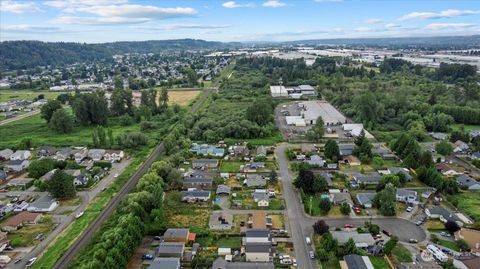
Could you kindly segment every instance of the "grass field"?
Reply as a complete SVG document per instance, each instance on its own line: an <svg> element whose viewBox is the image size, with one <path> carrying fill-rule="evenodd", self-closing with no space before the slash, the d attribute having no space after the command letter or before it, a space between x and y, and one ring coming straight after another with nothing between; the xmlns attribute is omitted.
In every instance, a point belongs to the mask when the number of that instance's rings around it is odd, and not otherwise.
<svg viewBox="0 0 480 269"><path fill-rule="evenodd" d="M229 173L234 173L239 172L241 164L245 164L245 162L237 161L222 161L220 165L220 172L224 173L231 172Z"/></svg>
<svg viewBox="0 0 480 269"><path fill-rule="evenodd" d="M0 90L0 102L8 101L21 100L32 100L37 97L38 97L38 95L42 94L44 95L46 99L54 99L60 94L64 92L39 91L23 90L14 90L6 89L4 90Z"/></svg>
<svg viewBox="0 0 480 269"><path fill-rule="evenodd" d="M428 220L425 224L425 228L430 231L436 231L445 230L445 226L444 225L440 220Z"/></svg>
<svg viewBox="0 0 480 269"><path fill-rule="evenodd" d="M453 199L457 201L458 205L457 205L459 209L465 213L470 216L476 221L480 221L480 196L478 192L474 192L466 191L452 197Z"/></svg>
<svg viewBox="0 0 480 269"><path fill-rule="evenodd" d="M460 251L460 249L456 243L457 242L446 240L439 239L437 243L440 245L448 248L455 251Z"/></svg>
<svg viewBox="0 0 480 269"><path fill-rule="evenodd" d="M465 131L476 130L480 130L480 125L463 125L465 130ZM450 125L450 126L453 131L460 130L460 129L462 125L463 124L452 124L454 125Z"/></svg>
<svg viewBox="0 0 480 269"><path fill-rule="evenodd" d="M370 260L371 261L374 268L377 269L386 269L391 268L389 264L385 259L384 257L369 256Z"/></svg>
<svg viewBox="0 0 480 269"><path fill-rule="evenodd" d="M391 257L392 262L396 265L398 265L403 262L412 262L412 254L409 252L410 251L403 246L404 245L398 244L393 248L392 252Z"/></svg>
<svg viewBox="0 0 480 269"><path fill-rule="evenodd" d="M203 247L209 247L214 246L218 247L231 248L239 248L241 247L242 237L218 237L214 235L211 235L207 237L197 237L196 239L196 243L198 243Z"/></svg>
<svg viewBox="0 0 480 269"><path fill-rule="evenodd" d="M42 233L46 236L49 232L53 230L53 226L52 223L42 223L40 224L32 225L28 225L19 229L16 231L9 232L8 237L10 241L12 246L17 247L22 247L33 246L36 240L35 239L38 234Z"/></svg>
<svg viewBox="0 0 480 269"><path fill-rule="evenodd" d="M169 104L178 104L183 106L184 105L189 105L192 101L196 99L197 97L201 92L200 90L175 90L173 91L169 91L168 95L169 97Z"/></svg>

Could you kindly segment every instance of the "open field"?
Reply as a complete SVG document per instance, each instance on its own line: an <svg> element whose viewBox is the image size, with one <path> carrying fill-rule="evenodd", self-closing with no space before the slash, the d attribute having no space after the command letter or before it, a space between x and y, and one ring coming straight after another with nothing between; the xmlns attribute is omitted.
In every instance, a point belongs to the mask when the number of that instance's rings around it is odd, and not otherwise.
<svg viewBox="0 0 480 269"><path fill-rule="evenodd" d="M480 207L480 196L478 192L465 191L458 194L454 196L449 197L449 201L453 203L453 204L458 203L457 206L461 211L465 213L471 217L476 221L480 221L480 210L478 210Z"/></svg>
<svg viewBox="0 0 480 269"><path fill-rule="evenodd" d="M168 95L169 97L169 104L189 105L201 92L200 90L172 90L174 91L169 91Z"/></svg>
<svg viewBox="0 0 480 269"><path fill-rule="evenodd" d="M53 230L53 225L50 221L46 223L42 223L34 225L28 225L17 230L18 231L13 231L8 234L8 238L10 241L12 246L17 247L24 247L31 246L35 245L35 239L38 234L42 233L45 235Z"/></svg>
<svg viewBox="0 0 480 269"><path fill-rule="evenodd" d="M0 102L8 101L21 100L32 100L37 97L38 97L38 95L42 94L44 95L46 99L54 99L60 94L65 92L38 91L24 90L17 90L3 89L1 90L0 91Z"/></svg>
<svg viewBox="0 0 480 269"><path fill-rule="evenodd" d="M222 161L220 165L220 172L225 173L223 172L228 173L226 172L234 173L239 172L240 168L241 165L245 164L245 162L239 161Z"/></svg>
<svg viewBox="0 0 480 269"><path fill-rule="evenodd" d="M457 242L446 240L441 239L439 240L438 240L437 244L448 248L455 251L460 251L460 249L456 243Z"/></svg>
<svg viewBox="0 0 480 269"><path fill-rule="evenodd" d="M396 265L398 265L403 262L412 262L412 256L408 249L406 249L403 245L399 244L398 244L393 248L391 256L391 261Z"/></svg>
<svg viewBox="0 0 480 269"><path fill-rule="evenodd" d="M375 269L382 269L391 268L389 264L385 259L384 257L369 256L371 262Z"/></svg>

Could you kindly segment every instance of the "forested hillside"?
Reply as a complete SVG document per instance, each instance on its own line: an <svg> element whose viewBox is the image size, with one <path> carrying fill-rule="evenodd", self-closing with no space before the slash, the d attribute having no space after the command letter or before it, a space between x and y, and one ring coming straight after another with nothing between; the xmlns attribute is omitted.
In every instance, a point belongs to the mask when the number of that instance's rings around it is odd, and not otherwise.
<svg viewBox="0 0 480 269"><path fill-rule="evenodd" d="M120 53L156 53L168 50L203 49L214 49L232 47L236 43L225 43L191 39L181 39L177 40L164 40L152 41L130 42L118 42L98 44L55 42L27 41L6 41L0 43L0 71L32 68L38 66L71 64L77 62L85 62L97 60L110 60L112 55Z"/></svg>

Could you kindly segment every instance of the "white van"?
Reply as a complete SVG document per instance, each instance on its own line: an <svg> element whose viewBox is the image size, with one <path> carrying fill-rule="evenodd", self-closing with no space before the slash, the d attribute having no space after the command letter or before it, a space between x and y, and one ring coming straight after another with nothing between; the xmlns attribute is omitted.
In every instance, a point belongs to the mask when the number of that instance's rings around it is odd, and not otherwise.
<svg viewBox="0 0 480 269"><path fill-rule="evenodd" d="M310 237L307 237L305 238L307 245L311 245L311 241Z"/></svg>

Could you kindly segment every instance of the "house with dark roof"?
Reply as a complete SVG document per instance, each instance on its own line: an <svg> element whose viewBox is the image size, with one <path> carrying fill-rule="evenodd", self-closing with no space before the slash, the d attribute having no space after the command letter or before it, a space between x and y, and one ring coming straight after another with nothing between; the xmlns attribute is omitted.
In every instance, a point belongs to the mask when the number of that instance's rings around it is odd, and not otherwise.
<svg viewBox="0 0 480 269"><path fill-rule="evenodd" d="M164 242L179 242L188 243L186 242L192 241L191 238L190 234L191 234L188 228L170 228L165 231L165 232L163 236ZM195 234L193 234L193 237L195 237Z"/></svg>
<svg viewBox="0 0 480 269"><path fill-rule="evenodd" d="M262 187L266 186L267 183L266 178L258 174L247 174L246 179L245 177L244 184L248 186L247 187L251 188L256 187Z"/></svg>
<svg viewBox="0 0 480 269"><path fill-rule="evenodd" d="M180 269L181 267L180 259L178 258L155 258L150 264L148 267L148 269Z"/></svg>
<svg viewBox="0 0 480 269"><path fill-rule="evenodd" d="M56 148L49 146L42 146L38 148L37 156L41 158L49 158L55 156L57 151Z"/></svg>
<svg viewBox="0 0 480 269"><path fill-rule="evenodd" d="M186 189L193 188L207 190L211 189L213 184L213 179L211 178L199 178L185 177L183 183L183 188Z"/></svg>
<svg viewBox="0 0 480 269"><path fill-rule="evenodd" d="M203 169L212 168L217 168L219 164L219 161L215 159L195 159L197 160L192 160L192 166L194 169L199 168Z"/></svg>
<svg viewBox="0 0 480 269"><path fill-rule="evenodd" d="M378 174L355 174L353 177L357 184L373 185L377 185L380 181L381 180L381 176Z"/></svg>
<svg viewBox="0 0 480 269"><path fill-rule="evenodd" d="M247 242L245 245L245 249L246 261L249 262L268 262L270 261L273 254L272 246L271 242L260 243L254 242Z"/></svg>
<svg viewBox="0 0 480 269"><path fill-rule="evenodd" d="M356 198L359 204L366 208L372 208L373 206L373 202L375 195L375 193L358 193L356 196Z"/></svg>
<svg viewBox="0 0 480 269"><path fill-rule="evenodd" d="M342 269L374 269L374 267L370 260L368 256L360 256L355 254L351 254L343 257L344 260L340 262L340 265Z"/></svg>
<svg viewBox="0 0 480 269"><path fill-rule="evenodd" d="M410 182L411 180L412 182L413 178L410 174L408 169L407 168L399 167L391 167L387 168L387 170L389 173L390 174L401 174L405 175L406 180Z"/></svg>
<svg viewBox="0 0 480 269"><path fill-rule="evenodd" d="M450 221L454 221L461 226L463 223L459 221L457 217L452 212L447 209L443 207L434 207L432 208L427 208L425 209L425 213L429 218L434 219L438 219L443 222L445 223L450 220Z"/></svg>
<svg viewBox="0 0 480 269"><path fill-rule="evenodd" d="M480 151L476 151L478 152L475 152L470 155L471 159L476 160L480 160Z"/></svg>
<svg viewBox="0 0 480 269"><path fill-rule="evenodd" d="M456 177L456 181L460 188L461 187L462 189L475 190L480 190L480 183L474 179L464 174L463 174Z"/></svg>
<svg viewBox="0 0 480 269"><path fill-rule="evenodd" d="M354 144L339 144L340 155L342 156L346 156L351 155L353 154L353 150L355 146Z"/></svg>
<svg viewBox="0 0 480 269"><path fill-rule="evenodd" d="M0 180L6 180L7 179L7 175L5 171L1 170L0 171Z"/></svg>
<svg viewBox="0 0 480 269"><path fill-rule="evenodd" d="M190 202L203 201L208 201L210 198L210 191L198 190L190 190L186 191L182 191L181 193L182 201Z"/></svg>
<svg viewBox="0 0 480 269"><path fill-rule="evenodd" d="M90 174L86 173L82 173L80 174L74 178L74 184L77 186L83 186L87 184L90 179Z"/></svg>
<svg viewBox="0 0 480 269"><path fill-rule="evenodd" d="M182 259L184 253L185 247L185 243L183 242L161 242L158 246L156 250L156 256L159 257L177 257L181 259Z"/></svg>
<svg viewBox="0 0 480 269"><path fill-rule="evenodd" d="M397 188L396 193L396 200L400 202L407 203L414 203L416 204L420 202L419 198L418 200L418 195L416 191L403 188Z"/></svg>
<svg viewBox="0 0 480 269"><path fill-rule="evenodd" d="M229 186L221 184L217 186L216 194L219 195L229 195L231 192L231 188Z"/></svg>

